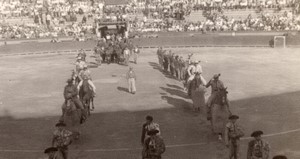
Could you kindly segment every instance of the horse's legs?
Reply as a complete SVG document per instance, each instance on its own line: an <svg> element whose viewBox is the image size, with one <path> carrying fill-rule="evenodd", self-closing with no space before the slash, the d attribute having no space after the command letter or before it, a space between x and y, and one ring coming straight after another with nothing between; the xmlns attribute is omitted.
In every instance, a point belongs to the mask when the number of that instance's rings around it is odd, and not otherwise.
<svg viewBox="0 0 300 159"><path fill-rule="evenodd" d="M84 108L87 113L87 115L90 115L90 110L89 99L84 99Z"/></svg>
<svg viewBox="0 0 300 159"><path fill-rule="evenodd" d="M92 99L91 97L90 102L92 105L92 110L94 110L94 106L93 97Z"/></svg>

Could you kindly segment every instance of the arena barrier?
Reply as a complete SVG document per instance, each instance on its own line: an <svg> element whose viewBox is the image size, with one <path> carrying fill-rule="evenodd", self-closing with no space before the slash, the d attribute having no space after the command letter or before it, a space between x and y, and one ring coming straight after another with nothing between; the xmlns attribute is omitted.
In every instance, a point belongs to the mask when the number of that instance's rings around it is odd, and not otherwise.
<svg viewBox="0 0 300 159"><path fill-rule="evenodd" d="M63 55L70 54L78 54L79 52L79 50L63 50L59 51L51 51L35 52L19 53L14 53L4 54L0 54L0 57L4 57L17 56L35 55L49 55L53 54L60 55L65 54ZM93 50L91 49L88 49L84 50L84 51L89 54L90 52L91 54Z"/></svg>
<svg viewBox="0 0 300 159"><path fill-rule="evenodd" d="M143 38L131 39L134 45L138 45L140 49L154 49L162 46L165 48L190 48L213 47L234 47L238 48L245 47L256 47L254 48L262 47L266 48L275 46L274 39L277 36L267 34L263 36L259 35L241 35L237 36L227 35L210 35L212 34L206 35L204 34L191 37L192 36L185 36L184 37L182 33L178 33L177 37L172 37L168 36L153 38ZM68 50L69 49L64 50L61 48L62 50L53 51L49 51L45 48L46 51L41 51L33 52L24 50L24 53L13 53L13 44L10 53L5 53L4 51L0 53L0 57L11 56L37 55L54 54L74 54L78 53L79 49L78 47ZM293 35L289 34L285 36L285 47L300 47L300 34L295 34ZM91 47L96 45L96 41L88 41L82 43L83 49L88 53L93 53L93 47ZM70 45L67 47L72 48L73 45ZM73 43L71 42L62 42L65 43ZM79 45L74 44L75 47ZM88 47L83 48L87 45ZM183 36L178 36L180 34ZM50 50L52 46L48 49Z"/></svg>
<svg viewBox="0 0 300 159"><path fill-rule="evenodd" d="M78 50L68 50L50 51L40 51L36 52L18 53L14 53L0 54L0 57L7 57L20 56L37 55L49 55L53 54L60 55L74 54L78 54L80 49ZM169 46L162 46L165 48L194 48L211 47L270 47L268 46L232 46L220 45L216 46L212 45L181 45L175 46L171 45ZM141 46L138 48L143 49L156 49L160 47L160 45L156 46ZM94 51L91 49L82 49L88 54L92 54Z"/></svg>

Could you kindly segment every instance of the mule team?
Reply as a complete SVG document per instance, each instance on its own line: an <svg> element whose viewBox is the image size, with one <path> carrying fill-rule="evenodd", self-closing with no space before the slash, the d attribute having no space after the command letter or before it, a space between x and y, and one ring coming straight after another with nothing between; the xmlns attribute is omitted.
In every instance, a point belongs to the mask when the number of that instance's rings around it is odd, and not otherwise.
<svg viewBox="0 0 300 159"><path fill-rule="evenodd" d="M212 79L207 82L205 80L202 76L202 68L199 61L191 61L192 54L189 55L187 61L171 52L168 53L160 47L157 52L159 63L163 70L167 71L173 76L183 81L188 95L191 97L195 111L201 111L202 108L206 109L207 120L209 120L212 126L212 131L218 135L219 140L223 141L224 136L225 145L229 148L229 159L239 159L240 138L244 136L244 132L240 125L236 122L240 117L236 115L232 115L229 108L230 106L227 96L227 91L223 83L219 78L220 74L214 75ZM95 91L96 89L91 80L91 76L86 64L85 61L86 54L82 51L78 55L76 65L76 69L73 71L72 78L67 81L67 85L64 90L64 95L65 101L62 107L62 116L59 123L56 124L57 129L54 133L51 147L45 150L51 159L68 159L68 145L70 145L72 141L78 139L80 135L79 126L84 123L90 110L94 110L93 101L93 97L95 97ZM146 120L147 121L143 126L142 138L143 150L143 159L161 159L161 155L165 150L165 146L160 134L159 125L153 122L153 117L147 115ZM262 131L255 131L250 135L256 139L249 142L247 157L247 159L268 159L270 147L268 143L261 139ZM204 94L207 87L211 87L211 94L206 104ZM89 107L92 102L92 108Z"/></svg>

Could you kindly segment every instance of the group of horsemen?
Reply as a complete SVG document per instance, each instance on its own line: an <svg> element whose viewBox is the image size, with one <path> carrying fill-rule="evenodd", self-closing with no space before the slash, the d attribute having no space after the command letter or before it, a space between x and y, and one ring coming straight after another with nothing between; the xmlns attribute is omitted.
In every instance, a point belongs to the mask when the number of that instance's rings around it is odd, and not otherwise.
<svg viewBox="0 0 300 159"><path fill-rule="evenodd" d="M96 59L100 65L104 62L108 64L113 63L123 64L128 65L129 63L129 59L132 55L133 56L133 60L136 65L137 63L137 59L140 52L139 48L136 46L134 46L132 42L127 39L117 38L111 38L107 39L103 38L104 39L99 40L97 45L94 49L94 52L96 56Z"/></svg>
<svg viewBox="0 0 300 159"><path fill-rule="evenodd" d="M90 105L86 105L83 101L81 96L79 99L79 94L84 81L87 81L88 85L87 87L92 90L91 96L93 97L95 96L96 88L91 80L91 73L88 68L85 59L87 54L81 49L77 57L76 66L73 72L71 77L67 81L67 85L65 86L63 96L64 94L65 101L62 106L62 115L59 121L56 125L57 129L53 132L52 147L47 148L44 152L49 155L48 159L68 159L68 147L74 139L78 139L80 135L80 131L79 128L80 124L84 123L88 115L87 108ZM68 126L68 129L64 128ZM92 106L92 111L94 108Z"/></svg>
<svg viewBox="0 0 300 159"><path fill-rule="evenodd" d="M165 50L161 47L157 50L158 59L160 67L164 69L164 71L168 72L173 76L184 83L185 89L187 90L187 94L191 97L193 87L195 86L193 82L199 82L201 86L207 87L205 88L211 87L211 95L208 99L207 104L206 102L207 110L207 119L210 120L211 118L210 107L211 109L212 102L215 98L217 93L222 90L223 90L227 89L224 87L223 81L219 80L220 74L215 74L212 79L208 82L203 78L202 74L203 72L200 60L192 60L192 58L193 54L189 54L187 59L185 59L181 56L177 55L170 50L169 51Z"/></svg>
<svg viewBox="0 0 300 159"><path fill-rule="evenodd" d="M68 103L70 101L74 102L75 106L78 108L83 110L86 107L82 104L84 103L79 99L79 90L80 90L82 86L84 81L87 81L88 84L90 89L92 90L92 96L95 97L96 95L96 88L93 82L92 81L91 73L90 70L89 70L85 60L86 58L86 54L83 49L81 49L78 54L77 59L75 64L76 66L74 70L73 71L71 78L67 80L67 84L64 89L64 95L65 101L63 105L63 109ZM93 110L94 108L90 109Z"/></svg>

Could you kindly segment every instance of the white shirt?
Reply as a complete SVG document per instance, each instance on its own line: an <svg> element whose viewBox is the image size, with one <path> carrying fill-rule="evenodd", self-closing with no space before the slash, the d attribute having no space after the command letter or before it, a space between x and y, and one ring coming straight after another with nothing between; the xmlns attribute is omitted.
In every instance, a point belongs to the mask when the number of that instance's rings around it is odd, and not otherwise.
<svg viewBox="0 0 300 159"><path fill-rule="evenodd" d="M202 70L202 66L199 64L198 63L195 67L195 72L200 73L204 72Z"/></svg>
<svg viewBox="0 0 300 159"><path fill-rule="evenodd" d="M195 71L195 69L196 69L194 65L189 65L187 70L188 72L189 77L190 76L194 75Z"/></svg>

